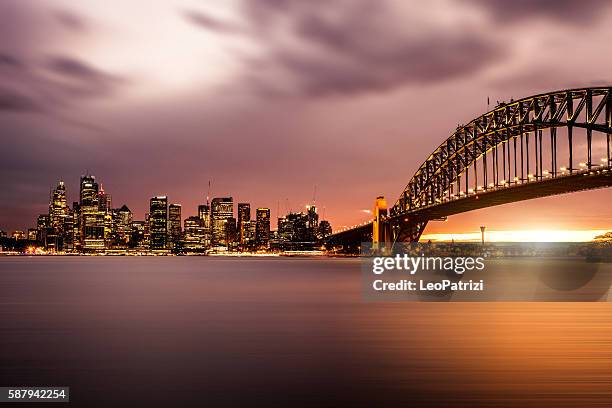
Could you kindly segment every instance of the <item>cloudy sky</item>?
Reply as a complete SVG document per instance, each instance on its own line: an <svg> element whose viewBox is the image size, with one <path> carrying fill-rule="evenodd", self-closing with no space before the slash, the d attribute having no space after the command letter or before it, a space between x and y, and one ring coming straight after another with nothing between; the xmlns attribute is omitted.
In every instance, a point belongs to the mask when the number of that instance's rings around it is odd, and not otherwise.
<svg viewBox="0 0 612 408"><path fill-rule="evenodd" d="M152 195L167 194L171 201L182 203L185 215L195 214L195 206L205 200L208 180L212 180L212 196L233 195L233 199L271 208L274 217L288 209L299 210L312 201L315 184L317 205L335 228L364 221L376 195L383 194L393 203L423 159L459 125L486 111L486 100L506 100L555 89L612 83L612 9L606 1L455 0L403 1L327 0L210 0L206 1L118 0L55 1L0 0L0 228L7 230L32 226L36 215L46 211L49 189L61 178L67 182L70 200L76 200L79 176L87 171L97 176L118 206L126 203L141 220ZM455 216L445 223L433 223L426 232L471 232L483 223L495 230L532 229L537 219L539 229L612 229L611 191L603 190L504 206Z"/></svg>

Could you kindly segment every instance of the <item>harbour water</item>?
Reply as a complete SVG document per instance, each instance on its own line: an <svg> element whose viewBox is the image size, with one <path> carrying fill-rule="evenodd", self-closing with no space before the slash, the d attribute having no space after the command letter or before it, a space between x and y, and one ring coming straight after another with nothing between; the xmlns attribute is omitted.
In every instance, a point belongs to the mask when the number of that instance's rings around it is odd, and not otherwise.
<svg viewBox="0 0 612 408"><path fill-rule="evenodd" d="M453 303L407 302L363 302L359 259L338 258L100 257L0 257L0 386L54 385L71 387L70 403L76 406L196 406L224 407L251 406L345 406L360 407L393 406L583 407L612 405L612 303L600 302L546 303L499 302Z"/></svg>

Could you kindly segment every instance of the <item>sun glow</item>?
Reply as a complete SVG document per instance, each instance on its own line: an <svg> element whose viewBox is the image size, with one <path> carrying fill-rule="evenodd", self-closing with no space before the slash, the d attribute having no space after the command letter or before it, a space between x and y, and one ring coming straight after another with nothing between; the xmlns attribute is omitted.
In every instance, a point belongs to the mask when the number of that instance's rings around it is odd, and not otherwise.
<svg viewBox="0 0 612 408"><path fill-rule="evenodd" d="M487 230L485 233L485 241L492 242L584 242L593 241L595 236L605 234L609 230L525 230L503 231ZM481 232L476 232L452 234L444 233L423 234L420 241L427 241L448 242L452 241L461 242L477 242L481 240Z"/></svg>

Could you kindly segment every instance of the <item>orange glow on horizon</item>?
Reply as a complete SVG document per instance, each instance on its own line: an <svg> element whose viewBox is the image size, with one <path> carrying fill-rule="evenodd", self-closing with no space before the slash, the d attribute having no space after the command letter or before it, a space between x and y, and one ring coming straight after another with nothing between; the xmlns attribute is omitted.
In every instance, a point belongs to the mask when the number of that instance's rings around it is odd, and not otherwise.
<svg viewBox="0 0 612 408"><path fill-rule="evenodd" d="M586 242L593 241L596 236L604 234L610 230L497 230L487 230L485 233L485 242ZM481 241L481 234L479 230L478 232L454 233L437 233L423 234L420 241L448 242L452 241L461 242L477 242Z"/></svg>

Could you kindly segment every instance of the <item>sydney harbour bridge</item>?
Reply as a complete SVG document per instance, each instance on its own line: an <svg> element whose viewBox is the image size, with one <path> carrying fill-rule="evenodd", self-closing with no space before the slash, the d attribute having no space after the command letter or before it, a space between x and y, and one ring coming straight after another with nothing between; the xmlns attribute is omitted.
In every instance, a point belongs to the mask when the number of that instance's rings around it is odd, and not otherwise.
<svg viewBox="0 0 612 408"><path fill-rule="evenodd" d="M363 242L417 242L429 221L469 211L509 203L543 197L612 186L611 148L612 128L612 87L590 87L550 92L498 104L495 108L464 125L460 126L429 155L414 174L393 206L388 209L382 196L377 199L372 220L357 227L337 232L328 238L331 246L353 246Z"/></svg>

